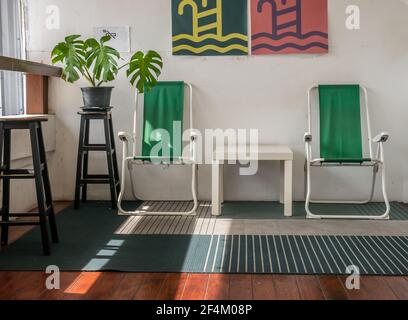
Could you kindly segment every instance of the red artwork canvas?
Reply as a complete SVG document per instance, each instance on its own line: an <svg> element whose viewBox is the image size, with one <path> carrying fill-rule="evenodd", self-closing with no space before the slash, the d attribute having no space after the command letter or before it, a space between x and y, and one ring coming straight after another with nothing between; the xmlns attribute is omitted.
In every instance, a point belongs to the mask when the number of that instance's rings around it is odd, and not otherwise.
<svg viewBox="0 0 408 320"><path fill-rule="evenodd" d="M252 22L252 53L256 55L275 54L296 54L301 53L320 54L328 52L328 7L327 0L251 0Z"/></svg>

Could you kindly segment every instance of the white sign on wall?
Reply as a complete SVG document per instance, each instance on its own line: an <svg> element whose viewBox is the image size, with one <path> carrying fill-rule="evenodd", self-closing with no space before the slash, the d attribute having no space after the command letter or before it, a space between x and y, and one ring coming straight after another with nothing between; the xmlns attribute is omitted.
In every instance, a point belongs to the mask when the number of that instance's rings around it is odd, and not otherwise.
<svg viewBox="0 0 408 320"><path fill-rule="evenodd" d="M109 47L110 46L114 48L120 52L130 52L130 26L124 26L120 27L94 27L94 37L99 40L102 37L106 35L110 35L112 39L109 43Z"/></svg>

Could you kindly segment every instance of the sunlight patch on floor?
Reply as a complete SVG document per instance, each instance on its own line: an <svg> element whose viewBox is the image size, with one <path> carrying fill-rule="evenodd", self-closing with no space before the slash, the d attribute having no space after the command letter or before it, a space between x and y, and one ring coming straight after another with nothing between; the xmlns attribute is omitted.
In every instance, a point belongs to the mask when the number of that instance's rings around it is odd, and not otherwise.
<svg viewBox="0 0 408 320"><path fill-rule="evenodd" d="M94 285L100 277L101 276L101 272L82 272L72 283L72 284L63 292L67 294L80 295L84 295L88 293L89 291Z"/></svg>

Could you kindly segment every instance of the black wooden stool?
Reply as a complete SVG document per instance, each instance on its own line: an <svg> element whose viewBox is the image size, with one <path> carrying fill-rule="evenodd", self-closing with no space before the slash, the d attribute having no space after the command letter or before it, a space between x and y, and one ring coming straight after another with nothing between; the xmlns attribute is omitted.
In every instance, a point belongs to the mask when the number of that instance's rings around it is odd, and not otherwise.
<svg viewBox="0 0 408 320"><path fill-rule="evenodd" d="M50 255L50 247L47 224L50 224L51 238L53 243L58 243L58 236L49 178L43 138L41 126L41 122L49 121L46 116L17 116L13 117L0 117L0 177L3 181L2 194L2 207L1 212L2 218L0 222L1 228L1 245L4 246L8 245L8 235L10 226L16 226L39 225L41 231L42 243L44 255ZM38 213L10 213L10 179L35 179L38 208ZM26 129L30 131L33 165L33 170L11 169L11 131L16 129ZM40 221L9 221L13 218L32 217L38 217Z"/></svg>
<svg viewBox="0 0 408 320"><path fill-rule="evenodd" d="M75 209L79 209L80 205L80 201L81 187L82 189L82 201L87 202L87 188L88 184L109 184L110 186L112 209L117 209L117 201L120 188L118 165L115 145L115 141L112 120L112 114L111 109L101 111L85 111L77 113L82 116L81 117L79 144L76 181L75 198ZM94 175L88 173L89 161L89 151L99 151L106 152L107 156L108 171L108 175ZM104 128L105 144L90 144L90 120L102 120L104 124Z"/></svg>

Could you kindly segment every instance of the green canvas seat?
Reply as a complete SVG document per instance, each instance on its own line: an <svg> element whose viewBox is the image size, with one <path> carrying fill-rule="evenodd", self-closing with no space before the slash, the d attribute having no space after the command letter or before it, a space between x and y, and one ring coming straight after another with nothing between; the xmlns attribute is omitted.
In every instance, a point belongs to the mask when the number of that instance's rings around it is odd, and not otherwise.
<svg viewBox="0 0 408 320"><path fill-rule="evenodd" d="M140 210L130 211L124 210L121 204L126 186L126 179L122 177L121 192L118 202L119 212L122 215L195 215L198 206L197 191L197 173L198 167L196 162L195 145L196 141L193 128L193 98L192 100L193 87L189 84L179 81L169 81L165 82L159 82L150 90L146 90L144 95L143 118L143 128L142 139L138 142L137 135L137 128L139 114L136 101L134 121L134 131L132 135L122 132L118 134L123 143L123 150L122 175L124 175L127 168L130 172L132 191L135 199L137 199L132 178L133 165L143 166L144 164L163 165L181 165L186 164L192 166L192 181L193 207L190 211L182 212L155 212ZM186 157L183 154L183 134L186 129L190 129L191 135L191 142L190 155ZM185 93L187 87L189 94L190 126L185 129ZM140 146L141 152L137 154L137 146ZM129 155L129 149L133 149L133 154Z"/></svg>
<svg viewBox="0 0 408 320"><path fill-rule="evenodd" d="M306 182L306 209L308 218L343 218L348 219L352 218L363 219L388 219L390 208L386 191L384 161L383 144L388 138L388 134L382 133L374 139L372 139L368 103L368 91L359 85L350 85L321 85L312 88L309 92L308 121L309 127L305 136L306 150L306 172L305 176ZM311 200L311 167L324 167L325 165L338 166L348 166L373 167L373 175L371 192L368 200L360 201ZM379 216L359 216L331 215L320 215L312 213L310 209L310 203L350 203L365 204L373 200L376 177L380 167L382 172L383 193L386 207L384 214ZM319 131L320 139L319 143L320 151L320 158L314 158L312 149L313 135L312 103L313 93L317 90L317 97L319 120ZM362 125L362 101L363 99L366 113L368 137L364 140ZM378 156L374 157L372 143L378 143ZM368 141L368 156L363 151L363 141ZM362 90L364 94L364 99L360 98Z"/></svg>
<svg viewBox="0 0 408 320"><path fill-rule="evenodd" d="M156 156L160 158L173 160L182 157L182 131L179 135L174 130L174 123L177 122L180 124L180 128L183 128L184 112L184 82L159 82L153 89L145 93L144 102L142 150L142 156L138 159L143 159L147 161L151 161L152 152L159 143L166 146L165 150L161 149ZM161 130L167 131L168 135L157 132ZM163 141L167 139L170 141Z"/></svg>
<svg viewBox="0 0 408 320"><path fill-rule="evenodd" d="M360 163L371 159L363 157L362 146L361 114L360 97L360 86L356 85L320 85L318 89L319 93L320 131L320 154L323 162L354 163Z"/></svg>

